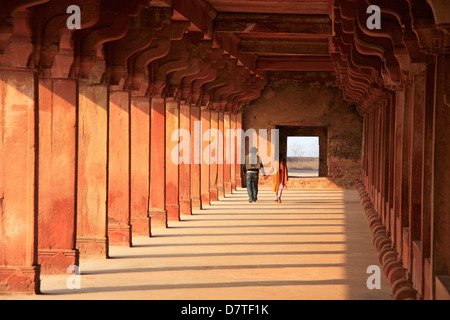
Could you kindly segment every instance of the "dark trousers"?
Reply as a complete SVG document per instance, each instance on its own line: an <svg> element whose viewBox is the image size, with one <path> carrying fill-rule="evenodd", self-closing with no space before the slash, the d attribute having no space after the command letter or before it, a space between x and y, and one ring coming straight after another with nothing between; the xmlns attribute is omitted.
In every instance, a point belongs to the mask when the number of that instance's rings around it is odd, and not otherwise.
<svg viewBox="0 0 450 320"><path fill-rule="evenodd" d="M259 172L257 172L247 171L247 190L249 198L249 201L257 201L258 188Z"/></svg>

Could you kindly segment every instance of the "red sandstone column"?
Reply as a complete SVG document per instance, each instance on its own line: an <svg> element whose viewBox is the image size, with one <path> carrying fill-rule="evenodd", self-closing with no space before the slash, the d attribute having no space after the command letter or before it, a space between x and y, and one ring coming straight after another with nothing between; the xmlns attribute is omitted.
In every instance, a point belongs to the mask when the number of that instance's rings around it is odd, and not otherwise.
<svg viewBox="0 0 450 320"><path fill-rule="evenodd" d="M432 275L436 283L434 299L442 299L448 296L448 292L442 289L443 285L444 277L450 275L450 213L450 202L449 198L450 190L450 163L449 159L450 153L450 138L449 134L450 120L450 76L448 71L450 68L450 54L437 54L436 59L435 125L434 131L435 137L435 153L434 184L433 188L434 194L434 214L432 220L432 252L431 261L433 270Z"/></svg>
<svg viewBox="0 0 450 320"><path fill-rule="evenodd" d="M191 173L192 155L191 140L185 142L183 137L183 142L184 140L186 147L188 144L190 148L187 151L186 148L180 156L182 157L186 155L184 153L189 153L189 157L186 157L190 163L186 163L182 162L179 167L179 195L180 211L180 215L191 215L192 211L191 192ZM191 108L189 104L181 103L180 106L180 128L183 132L191 134Z"/></svg>
<svg viewBox="0 0 450 320"><path fill-rule="evenodd" d="M150 171L150 208L151 228L163 228L167 227L166 194L166 156L165 152L166 122L166 110L165 99L161 97L153 97L151 100L151 132Z"/></svg>
<svg viewBox="0 0 450 320"><path fill-rule="evenodd" d="M218 141L218 175L217 182L218 198L220 199L225 197L224 180L224 160L225 156L224 141L225 136L224 127L224 112L219 112L218 115L218 129L220 134L222 138Z"/></svg>
<svg viewBox="0 0 450 320"><path fill-rule="evenodd" d="M80 81L79 92L79 114L78 149L77 228L77 247L82 257L108 257L107 214L107 166L108 126L108 89L105 85L93 84L86 80Z"/></svg>
<svg viewBox="0 0 450 320"><path fill-rule="evenodd" d="M376 187L375 183L376 179L376 169L378 165L377 161L377 142L378 136L377 131L378 127L377 124L377 120L378 108L377 108L371 112L372 132L372 144L371 151L372 149L371 160L371 169L370 176L371 174L370 183L370 196L375 209L377 210L376 205Z"/></svg>
<svg viewBox="0 0 450 320"><path fill-rule="evenodd" d="M232 140L231 145L232 150L231 151L232 158L231 169L231 187L232 191L236 191L236 164L237 160L236 156L237 152L237 141L236 136L237 122L237 118L236 114L231 114L231 129L233 133L231 137Z"/></svg>
<svg viewBox="0 0 450 320"><path fill-rule="evenodd" d="M424 113L424 159L422 177L423 175L422 196L422 207L421 246L421 252L423 260L423 289L418 292L422 294L423 299L428 300L432 299L433 294L433 284L431 258L433 246L432 231L432 227L434 207L434 193L433 189L434 177L435 151L434 142L435 112L435 75L436 69L434 64L428 65L427 72L426 105Z"/></svg>
<svg viewBox="0 0 450 320"><path fill-rule="evenodd" d="M77 81L72 79L39 78L39 187L38 194L39 198L38 207L38 261L41 266L42 274L67 273L67 268L72 265L79 265L79 253L75 246L76 214L76 188L75 184L76 178L77 104Z"/></svg>
<svg viewBox="0 0 450 320"><path fill-rule="evenodd" d="M363 182L367 190L367 184L368 164L368 119L368 115L364 115L363 126L363 140L364 144L363 149L364 153L363 154L363 161L362 159L363 167Z"/></svg>
<svg viewBox="0 0 450 320"><path fill-rule="evenodd" d="M416 174L417 171L422 172L424 143L424 131L425 125L424 118L426 103L426 64L413 64L413 79L414 93L412 111L412 121L410 136L411 134L410 146L411 152L409 170L410 180L411 184L409 198L409 238L407 243L409 250L407 258L410 272L418 279L420 275L420 284L422 281L421 277L422 271L422 257L417 254L415 241L421 241L422 196L422 192L423 176L420 174Z"/></svg>
<svg viewBox="0 0 450 320"><path fill-rule="evenodd" d="M394 246L399 245L399 238L401 237L401 233L399 237L398 225L399 219L398 217L401 211L402 172L402 160L403 140L404 106L404 91L397 90L396 94L395 105L395 135L394 172L394 215L390 218L392 218L391 224L392 228L392 241Z"/></svg>
<svg viewBox="0 0 450 320"><path fill-rule="evenodd" d="M410 266L408 257L410 248L408 245L409 235L410 196L412 178L410 172L411 161L410 160L412 156L411 143L412 135L411 137L413 123L414 93L414 88L411 80L406 84L405 107L403 137L403 150L402 173L402 182L401 205L400 220L399 231L401 234L401 252L398 246L397 251L402 254L403 262L403 266L408 270Z"/></svg>
<svg viewBox="0 0 450 320"><path fill-rule="evenodd" d="M36 154L35 100L35 72L7 70L2 69L0 73L0 154L1 164L0 168L0 294L11 294L15 293L30 294L39 293L39 266L37 262L37 230L36 185L35 176Z"/></svg>
<svg viewBox="0 0 450 320"><path fill-rule="evenodd" d="M374 193L375 195L374 180L374 173L376 166L377 165L375 161L376 153L376 140L377 136L376 131L376 115L375 111L372 111L370 115L371 137L370 144L370 158L369 187L369 192L372 202L376 201L375 200Z"/></svg>
<svg viewBox="0 0 450 320"><path fill-rule="evenodd" d="M394 176L395 163L394 161L395 153L394 155L395 147L395 97L391 94L389 98L389 111L390 115L389 116L390 120L389 127L390 125L389 132L389 216L386 220L386 227L391 234L393 229L392 223L394 214L394 187L395 183Z"/></svg>
<svg viewBox="0 0 450 320"><path fill-rule="evenodd" d="M149 198L150 168L150 97L132 96L131 103L130 125L131 141L130 145L131 149L130 167L131 177L130 199L131 203L130 212L131 217L132 233L137 235L150 236Z"/></svg>
<svg viewBox="0 0 450 320"><path fill-rule="evenodd" d="M199 107L192 105L191 108L191 123L190 127L191 139L191 148L192 152L191 157L191 189L190 189L192 204L192 209L196 210L200 210L202 208L201 195L201 170L202 148L202 131L201 112Z"/></svg>
<svg viewBox="0 0 450 320"><path fill-rule="evenodd" d="M231 183L231 166L232 162L231 155L231 144L232 146L231 140L232 136L230 131L231 129L231 114L225 112L224 117L224 155L225 159L224 164L224 186L225 194L232 194Z"/></svg>
<svg viewBox="0 0 450 320"><path fill-rule="evenodd" d="M218 142L219 138L218 133L219 125L218 118L219 120L218 112L214 111L211 111L211 133L210 150L209 155L210 153L210 201L218 201L218 191L217 187L218 183L218 148L219 144Z"/></svg>
<svg viewBox="0 0 450 320"><path fill-rule="evenodd" d="M242 117L242 113L238 113L236 116L236 147L236 153L235 172L236 188L240 188L242 187L242 183L241 172L242 171L240 162L241 156L241 150L242 142L241 137L242 137L240 133L243 128Z"/></svg>
<svg viewBox="0 0 450 320"><path fill-rule="evenodd" d="M377 176L379 165L378 157L379 153L379 145L378 141L379 137L379 107L372 112L373 119L372 117L373 125L373 144L372 151L373 149L372 162L372 175L371 184L372 188L371 192L372 196L372 201L374 205L375 210L379 211L377 197L378 199Z"/></svg>
<svg viewBox="0 0 450 320"><path fill-rule="evenodd" d="M179 168L178 161L179 149L178 151L179 137L178 133L179 125L179 102L173 100L173 98L168 98L166 101L166 176L166 208L168 221L180 221L179 192ZM174 160L172 156L173 152L176 156Z"/></svg>
<svg viewBox="0 0 450 320"><path fill-rule="evenodd" d="M210 177L209 152L210 138L208 134L210 129L211 113L209 110L201 110L202 134L202 146L201 150L202 154L201 169L201 196L202 206L206 205L210 205Z"/></svg>
<svg viewBox="0 0 450 320"><path fill-rule="evenodd" d="M390 125L390 111L389 98L386 104L383 109L383 168L382 179L383 191L382 202L383 214L382 216L384 225L387 226L387 221L389 217L389 165L389 147L390 139L389 135Z"/></svg>
<svg viewBox="0 0 450 320"><path fill-rule="evenodd" d="M129 193L130 175L129 161L130 155L129 148L129 132L130 96L129 92L123 91L112 91L110 94L109 117L108 166L108 232L109 242L111 245L132 246L130 218L130 197Z"/></svg>

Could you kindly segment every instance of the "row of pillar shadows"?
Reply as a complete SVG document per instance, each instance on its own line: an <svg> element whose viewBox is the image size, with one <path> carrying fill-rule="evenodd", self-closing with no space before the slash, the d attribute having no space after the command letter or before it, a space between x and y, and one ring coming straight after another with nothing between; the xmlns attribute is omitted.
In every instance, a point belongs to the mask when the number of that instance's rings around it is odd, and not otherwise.
<svg viewBox="0 0 450 320"><path fill-rule="evenodd" d="M428 0L401 0L397 1L381 0L335 0L333 8L335 36L330 40L330 52L335 65L338 85L342 90L345 99L356 104L359 112L364 117L363 134L362 177L358 187L367 218L374 236L374 245L380 252L380 262L392 287L393 297L397 299L449 299L450 259L450 210L449 191L450 171L448 158L450 154L450 142L448 138L450 118L450 48L449 7L447 2ZM381 29L370 30L365 26L367 5L378 5L381 10Z"/></svg>
<svg viewBox="0 0 450 320"><path fill-rule="evenodd" d="M175 20L172 8L148 8L148 1L136 0L121 1L63 0L25 0L2 2L0 13L7 18L0 27L0 101L2 116L0 152L3 164L1 175L0 294L39 293L39 274L66 273L68 266L79 264L80 257L108 257L108 245L132 246L132 235L151 236L151 231L192 212L229 193L241 184L240 170L236 161L231 164L176 165L171 160L171 151L180 142L171 140L175 129L194 130L195 121L201 121L203 134L209 129L242 129L242 109L259 96L266 81L199 32L190 30L190 21ZM82 10L81 30L72 31L66 28L66 7L77 4ZM216 147L228 151L232 146L225 143ZM240 140L233 144L236 152L240 151ZM202 150L212 142L204 141Z"/></svg>

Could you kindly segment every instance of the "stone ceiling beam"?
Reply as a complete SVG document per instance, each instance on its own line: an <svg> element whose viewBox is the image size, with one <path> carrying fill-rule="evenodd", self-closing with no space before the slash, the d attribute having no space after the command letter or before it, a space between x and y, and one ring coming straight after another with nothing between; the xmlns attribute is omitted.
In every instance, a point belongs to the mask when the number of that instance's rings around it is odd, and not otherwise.
<svg viewBox="0 0 450 320"><path fill-rule="evenodd" d="M240 66L245 66L251 70L256 71L256 55L251 53L241 52L239 48L239 43L240 39L234 34L230 34L220 33L215 35L214 41L217 48L218 46L231 55L231 57L237 59Z"/></svg>
<svg viewBox="0 0 450 320"><path fill-rule="evenodd" d="M175 12L175 16L179 15L185 18L190 21L193 26L199 31L203 32L205 39L211 40L213 37L213 21L218 13L207 2L202 0L192 0L188 1L184 0L174 0L170 3Z"/></svg>
<svg viewBox="0 0 450 320"><path fill-rule="evenodd" d="M294 13L317 14L328 14L329 0L298 0L294 1L278 0L208 0L214 8L221 12L245 12L268 13L289 14Z"/></svg>
<svg viewBox="0 0 450 320"><path fill-rule="evenodd" d="M327 40L323 41L305 40L286 40L270 39L264 40L242 39L239 45L239 51L242 52L264 54L287 54L310 55L329 55L329 44Z"/></svg>
<svg viewBox="0 0 450 320"><path fill-rule="evenodd" d="M258 59L256 67L257 71L323 71L335 71L334 65L330 57L299 56L289 57L274 57L269 56L265 57L261 57Z"/></svg>
<svg viewBox="0 0 450 320"><path fill-rule="evenodd" d="M214 32L243 33L254 33L258 34L262 33L275 38L277 34L287 34L291 35L300 34L323 35L331 36L332 32L331 21L328 15L288 15L266 14L237 14L219 13L214 22Z"/></svg>

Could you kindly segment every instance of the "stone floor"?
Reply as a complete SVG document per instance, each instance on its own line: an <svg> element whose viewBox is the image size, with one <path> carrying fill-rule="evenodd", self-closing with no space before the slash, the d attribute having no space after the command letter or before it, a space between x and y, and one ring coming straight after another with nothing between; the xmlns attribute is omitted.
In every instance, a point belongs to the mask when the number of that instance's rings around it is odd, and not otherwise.
<svg viewBox="0 0 450 320"><path fill-rule="evenodd" d="M41 276L41 295L5 297L3 299L117 299L196 300L242 300L365 299L391 299L390 289L385 276L381 274L381 289L369 290L365 284L371 274L366 274L368 266L379 265L376 251L373 246L371 234L356 191L328 190L285 190L282 204L274 204L272 192L268 189L260 190L258 203L248 203L245 189L241 189L232 195L200 211L195 211L192 216L183 216L182 221L169 224L169 228L155 231L153 238L135 237L132 248L111 247L110 253L111 258L106 260L80 260L81 275L79 282L81 289L67 289L69 275L57 276Z"/></svg>

